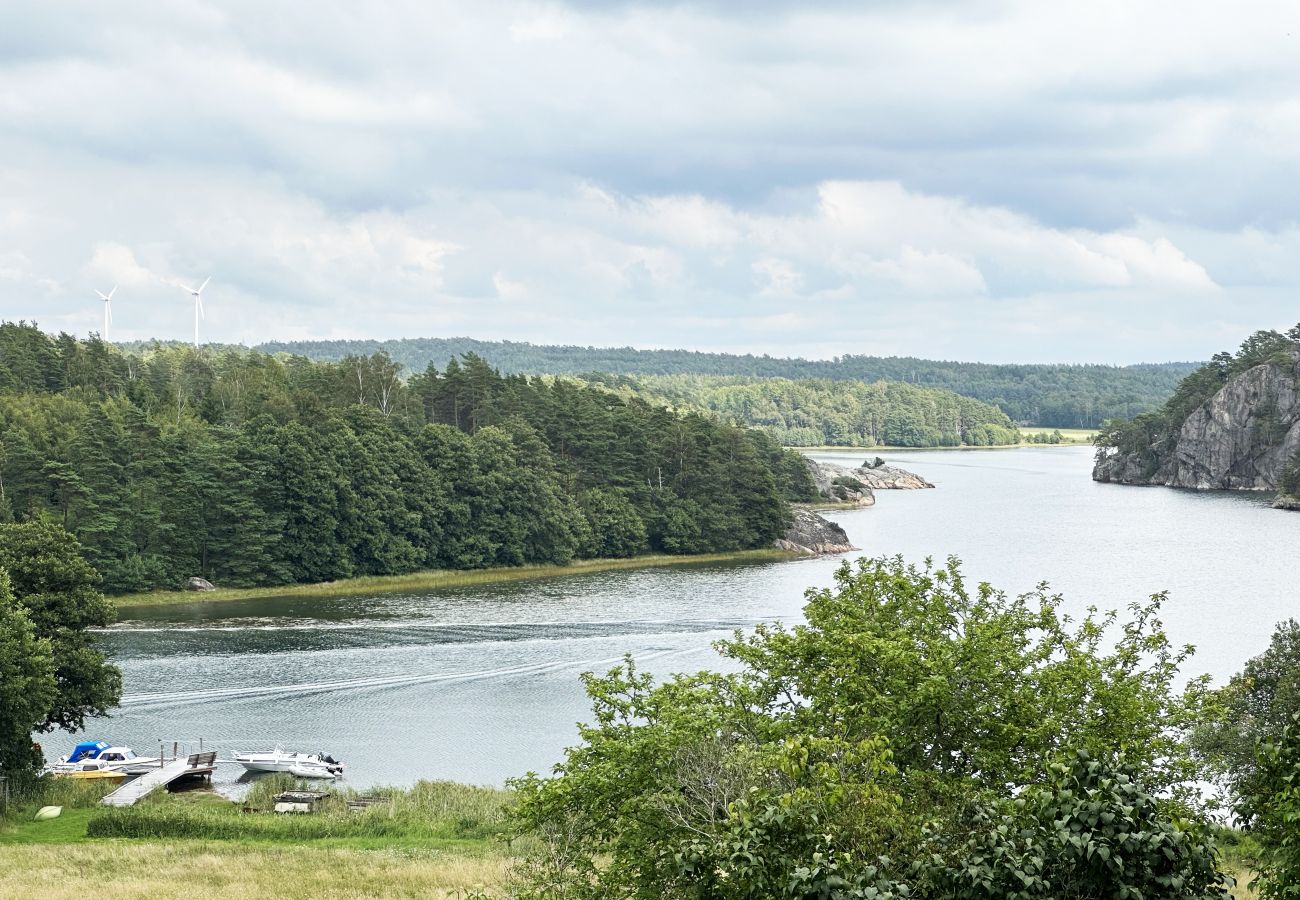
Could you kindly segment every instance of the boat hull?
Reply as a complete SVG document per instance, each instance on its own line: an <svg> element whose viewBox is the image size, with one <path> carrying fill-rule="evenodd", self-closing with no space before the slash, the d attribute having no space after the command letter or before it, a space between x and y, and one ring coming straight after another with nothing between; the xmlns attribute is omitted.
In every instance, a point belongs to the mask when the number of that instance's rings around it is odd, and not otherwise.
<svg viewBox="0 0 1300 900"><path fill-rule="evenodd" d="M341 777L343 765L335 762L326 762L319 755L276 751L265 753L235 753L233 759L250 772L263 773L285 772L301 778L330 778Z"/></svg>

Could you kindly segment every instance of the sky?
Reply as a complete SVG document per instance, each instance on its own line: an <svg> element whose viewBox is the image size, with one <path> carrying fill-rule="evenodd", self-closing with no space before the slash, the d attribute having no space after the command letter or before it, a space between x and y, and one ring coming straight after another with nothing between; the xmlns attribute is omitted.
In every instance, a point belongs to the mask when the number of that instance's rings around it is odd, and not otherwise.
<svg viewBox="0 0 1300 900"><path fill-rule="evenodd" d="M1300 318L1300 5L1278 2L909 0L465 2L0 2L0 316L83 335L104 329L100 292L115 286L111 339L192 338L194 303L181 286L208 278L201 338L216 341L455 336L603 346L670 347L825 358L848 353L1012 362L1125 362L1204 359L1260 328L1287 328Z"/></svg>

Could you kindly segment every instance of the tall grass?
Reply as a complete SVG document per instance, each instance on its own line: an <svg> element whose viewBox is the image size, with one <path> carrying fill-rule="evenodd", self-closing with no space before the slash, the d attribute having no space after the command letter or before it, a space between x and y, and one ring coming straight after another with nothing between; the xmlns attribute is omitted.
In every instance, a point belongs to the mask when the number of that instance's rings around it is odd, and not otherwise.
<svg viewBox="0 0 1300 900"><path fill-rule="evenodd" d="M503 791L445 782L420 782L408 789L384 788L367 791L366 796L381 798L381 802L358 811L349 810L347 801L361 796L356 791L334 791L309 814L274 814L274 795L289 789L311 789L317 785L297 784L291 776L278 775L259 780L242 803L201 802L159 793L131 808L106 808L91 816L86 831L88 837L147 838L198 838L222 840L297 841L322 839L377 838L415 840L483 840L500 836L505 830L505 807L510 795Z"/></svg>
<svg viewBox="0 0 1300 900"><path fill-rule="evenodd" d="M469 570L432 570L392 576L365 576L328 582L267 587L220 589L213 592L160 591L120 595L110 598L119 607L126 607L202 603L280 597L324 598L362 593L378 593L463 587L501 582L558 577L613 570L737 561L759 562L790 558L793 554L774 548L723 553L692 555L652 555L621 559L576 560L567 565L537 565Z"/></svg>
<svg viewBox="0 0 1300 900"><path fill-rule="evenodd" d="M59 806L70 809L91 807L97 805L102 797L118 787L120 783L103 780L89 780L43 777L12 787L8 803L0 804L0 821L28 819L38 809L45 806Z"/></svg>
<svg viewBox="0 0 1300 900"><path fill-rule="evenodd" d="M308 845L213 842L158 841L0 846L0 900L131 900L173 898L200 898L206 900L343 900L393 898L408 900L465 900L476 895L505 896L497 887L504 884L511 859L502 847L488 847L476 854L412 848L389 850Z"/></svg>

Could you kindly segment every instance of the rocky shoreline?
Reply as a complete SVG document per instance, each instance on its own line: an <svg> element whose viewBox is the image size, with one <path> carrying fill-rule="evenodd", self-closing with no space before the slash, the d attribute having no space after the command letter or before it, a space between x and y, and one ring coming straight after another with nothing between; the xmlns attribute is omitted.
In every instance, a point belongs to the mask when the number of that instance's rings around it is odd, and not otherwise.
<svg viewBox="0 0 1300 900"><path fill-rule="evenodd" d="M879 457L865 461L862 466L850 467L821 462L804 457L823 502L863 507L875 504L874 490L909 490L933 488L934 485L912 472L887 464Z"/></svg>
<svg viewBox="0 0 1300 900"><path fill-rule="evenodd" d="M875 490L909 490L933 488L933 484L909 471L885 464L878 456L859 467L848 467L820 462L804 457L817 488L822 504L860 508L875 505ZM852 545L843 528L820 515L809 507L795 507L793 523L785 535L773 543L780 550L816 555L827 555L849 552L861 549Z"/></svg>
<svg viewBox="0 0 1300 900"><path fill-rule="evenodd" d="M1300 449L1300 353L1293 353L1286 364L1274 362L1255 366L1231 378L1215 394L1191 412L1175 433L1154 439L1149 446L1130 452L1100 451L1091 477L1098 482L1143 485L1157 485L1203 490L1277 491L1285 467ZM1293 509L1285 499L1277 508Z"/></svg>
<svg viewBox="0 0 1300 900"><path fill-rule="evenodd" d="M805 507L796 507L793 511L793 521L785 535L774 542L776 548L792 552L816 555L828 555L849 552L859 549L851 544L847 535L842 527Z"/></svg>

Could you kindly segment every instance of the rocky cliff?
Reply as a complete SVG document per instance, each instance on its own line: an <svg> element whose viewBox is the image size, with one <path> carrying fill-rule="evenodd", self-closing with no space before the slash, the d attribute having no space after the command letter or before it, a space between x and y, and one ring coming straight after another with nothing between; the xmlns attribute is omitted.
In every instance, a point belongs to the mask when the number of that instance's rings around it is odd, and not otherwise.
<svg viewBox="0 0 1300 900"><path fill-rule="evenodd" d="M833 554L847 552L858 549L851 544L843 528L807 508L795 508L793 521L783 538L776 540L773 545L782 550L812 554Z"/></svg>
<svg viewBox="0 0 1300 900"><path fill-rule="evenodd" d="M875 503L874 490L903 490L933 488L933 484L906 470L885 464L879 458L868 461L859 467L846 467L805 458L818 490L824 500L835 503L844 503L859 506L870 506Z"/></svg>
<svg viewBox="0 0 1300 900"><path fill-rule="evenodd" d="M1194 408L1181 424L1175 423L1163 433L1155 433L1145 445L1126 449L1100 448L1093 472L1094 480L1115 483L1161 485L1206 490L1215 489L1277 491L1285 468L1300 448L1300 351L1293 351L1286 357L1254 366L1229 378L1218 391Z"/></svg>

